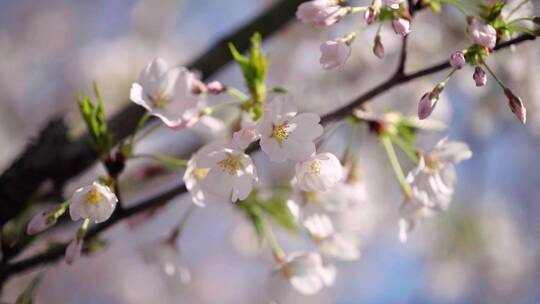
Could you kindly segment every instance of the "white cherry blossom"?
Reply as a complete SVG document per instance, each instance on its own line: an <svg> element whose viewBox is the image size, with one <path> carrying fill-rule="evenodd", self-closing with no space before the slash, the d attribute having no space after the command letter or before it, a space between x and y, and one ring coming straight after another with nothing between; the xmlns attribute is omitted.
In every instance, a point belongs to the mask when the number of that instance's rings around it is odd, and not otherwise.
<svg viewBox="0 0 540 304"><path fill-rule="evenodd" d="M284 262L279 265L277 270L284 276L293 287L301 293L307 295L311 295L317 293L324 287L330 286L334 283L336 274L336 268L332 265L324 265L321 255L315 252L296 252L290 254L286 257Z"/></svg>
<svg viewBox="0 0 540 304"><path fill-rule="evenodd" d="M341 180L343 176L343 169L337 157L330 153L322 153L313 156L305 161L301 162L296 165L296 178L298 182L298 186L305 191L319 191L323 192L328 190L331 188Z"/></svg>
<svg viewBox="0 0 540 304"><path fill-rule="evenodd" d="M495 29L489 24L485 24L482 22L477 20L477 18L470 18L469 22L468 33L470 37L473 41L476 44L486 48L492 49L495 47L497 39L497 33Z"/></svg>
<svg viewBox="0 0 540 304"><path fill-rule="evenodd" d="M353 234L339 232L335 231L333 223L327 215L323 214L313 214L305 219L303 223L304 227L308 230L310 236L316 243L322 254L326 256L341 260L349 261L358 259L360 255L359 246L357 239Z"/></svg>
<svg viewBox="0 0 540 304"><path fill-rule="evenodd" d="M302 161L310 157L315 151L315 147L314 140L323 133L323 128L319 123L320 119L319 115L312 113L307 113L297 114L297 107L291 102L280 98L272 101L267 107L263 117L258 126L258 131L261 136L260 144L262 149L269 157L271 161L280 162L290 159L298 161Z"/></svg>
<svg viewBox="0 0 540 304"><path fill-rule="evenodd" d="M69 208L70 215L73 221L81 219L89 219L97 223L107 220L112 214L118 201L117 197L110 189L110 188L98 182L94 182L93 184L77 189L72 196Z"/></svg>
<svg viewBox="0 0 540 304"><path fill-rule="evenodd" d="M206 176L201 172L200 179L190 179L189 175L184 177L186 184L193 182L193 185L187 186L195 200L204 199L206 193L210 194L219 198L234 201L246 199L251 192L254 186L258 181L256 169L250 157L242 151L215 144L209 144L196 153L194 157L194 161L197 169L208 169ZM196 171L191 171L194 172L191 176L196 176Z"/></svg>
<svg viewBox="0 0 540 304"><path fill-rule="evenodd" d="M166 62L160 58L156 58L146 66L140 75L138 82L132 84L130 95L130 99L135 103L143 107L151 114L162 120L164 124L171 128L179 128L193 125L200 118L200 109L202 103L200 94L195 94L200 86L200 81L196 79L195 75L183 67L173 67L169 68Z"/></svg>
<svg viewBox="0 0 540 304"><path fill-rule="evenodd" d="M139 251L144 262L149 265L153 265L157 267L168 277L179 283L186 284L190 283L191 279L191 275L189 270L185 264L181 260L178 250L174 244L167 240L158 240L144 243L139 247Z"/></svg>

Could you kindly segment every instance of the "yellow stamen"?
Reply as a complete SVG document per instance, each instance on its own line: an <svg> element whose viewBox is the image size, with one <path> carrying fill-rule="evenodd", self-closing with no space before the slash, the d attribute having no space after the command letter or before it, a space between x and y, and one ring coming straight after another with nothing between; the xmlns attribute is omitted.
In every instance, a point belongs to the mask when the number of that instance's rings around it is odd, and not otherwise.
<svg viewBox="0 0 540 304"><path fill-rule="evenodd" d="M321 170L321 164L319 160L315 160L311 163L310 168L311 173L315 174L319 174Z"/></svg>
<svg viewBox="0 0 540 304"><path fill-rule="evenodd" d="M223 160L218 163L224 171L226 171L229 175L234 176L236 176L238 170L241 166L239 156L232 156L232 155L227 158Z"/></svg>
<svg viewBox="0 0 540 304"><path fill-rule="evenodd" d="M153 103L156 108L163 108L167 105L169 101L168 98L165 97L161 95L159 95L154 97L153 96L152 101Z"/></svg>
<svg viewBox="0 0 540 304"><path fill-rule="evenodd" d="M209 169L207 168L196 168L193 170L193 174L198 181L200 181L204 179L207 175L209 171Z"/></svg>
<svg viewBox="0 0 540 304"><path fill-rule="evenodd" d="M289 129L288 131L289 125L287 124L283 124L281 125L274 125L273 128L272 132L272 136L280 141L282 141L288 138L289 134Z"/></svg>
<svg viewBox="0 0 540 304"><path fill-rule="evenodd" d="M86 195L86 202L91 204L95 204L99 203L102 199L102 195L97 188L92 188Z"/></svg>

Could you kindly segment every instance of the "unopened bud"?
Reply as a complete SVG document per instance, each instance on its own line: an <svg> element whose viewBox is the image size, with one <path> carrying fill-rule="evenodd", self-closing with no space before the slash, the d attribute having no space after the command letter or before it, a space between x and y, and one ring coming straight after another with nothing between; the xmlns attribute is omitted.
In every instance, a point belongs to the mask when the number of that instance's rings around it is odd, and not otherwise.
<svg viewBox="0 0 540 304"><path fill-rule="evenodd" d="M526 123L526 109L521 99L513 93L510 89L506 88L504 91L504 93L508 99L510 109L521 123L524 124Z"/></svg>
<svg viewBox="0 0 540 304"><path fill-rule="evenodd" d="M204 83L198 80L194 80L191 90L192 94L197 95L207 92L208 89Z"/></svg>
<svg viewBox="0 0 540 304"><path fill-rule="evenodd" d="M372 24L375 20L377 16L377 14L373 8L371 7L364 12L364 19L368 25Z"/></svg>
<svg viewBox="0 0 540 304"><path fill-rule="evenodd" d="M385 55L384 47L382 43L381 37L380 35L376 35L374 41L373 51L374 55L380 59L383 59Z"/></svg>
<svg viewBox="0 0 540 304"><path fill-rule="evenodd" d="M475 82L477 87L481 87L487 84L487 76L485 71L479 66L478 65L475 69L473 76L473 78Z"/></svg>
<svg viewBox="0 0 540 304"><path fill-rule="evenodd" d="M56 219L52 213L47 211L43 211L35 215L30 221L27 226L27 230L26 231L28 235L34 235L39 233L49 228L55 224L57 220Z"/></svg>
<svg viewBox="0 0 540 304"><path fill-rule="evenodd" d="M418 115L419 119L423 120L430 116L434 109L438 101L438 94L433 94L433 92L426 92L422 97L418 105Z"/></svg>
<svg viewBox="0 0 540 304"><path fill-rule="evenodd" d="M406 19L402 18L398 18L392 22L393 28L396 34L398 34L402 36L406 36L407 35L411 32L410 29L410 21Z"/></svg>
<svg viewBox="0 0 540 304"><path fill-rule="evenodd" d="M215 94L216 95L221 93L225 91L225 87L221 82L217 81L212 81L206 85L207 88L209 93L211 94Z"/></svg>
<svg viewBox="0 0 540 304"><path fill-rule="evenodd" d="M466 62L464 53L461 51L455 51L450 57L450 65L455 69L461 69L465 66Z"/></svg>
<svg viewBox="0 0 540 304"><path fill-rule="evenodd" d="M80 258L82 249L82 240L78 240L78 238L75 238L70 242L66 248L64 259L65 262L70 265Z"/></svg>

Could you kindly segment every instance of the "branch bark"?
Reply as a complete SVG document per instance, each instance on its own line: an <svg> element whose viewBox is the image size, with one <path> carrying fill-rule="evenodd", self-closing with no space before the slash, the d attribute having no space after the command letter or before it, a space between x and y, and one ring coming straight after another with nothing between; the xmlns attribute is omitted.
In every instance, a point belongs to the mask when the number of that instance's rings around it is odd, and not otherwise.
<svg viewBox="0 0 540 304"><path fill-rule="evenodd" d="M66 181L81 173L95 162L97 157L91 148L88 136L83 136L74 140L69 140L67 136L67 128L61 119L55 119L27 146L25 150L0 177L0 227L27 207L33 197L44 182L50 180L60 190ZM226 43L233 42L240 51L245 51L249 46L249 40L252 34L258 30L265 39L282 28L294 17L297 6L306 0L281 0L250 21L231 33L223 37L189 64L189 68L200 71L205 79L218 71L232 60ZM141 107L130 104L109 120L110 129L118 139L122 139L131 134L144 111Z"/></svg>
<svg viewBox="0 0 540 304"><path fill-rule="evenodd" d="M345 118L348 115L355 109L375 97L397 86L422 77L441 71L450 67L449 63L445 61L415 72L401 76L396 73L386 81L364 93L347 105L323 116L321 122L328 122L333 120ZM124 209L120 212L115 212L111 218L107 221L92 227L86 235L87 240L97 236L110 227L128 217L137 213L164 205L171 199L187 191L184 185L180 185L170 190L130 208ZM56 261L63 256L67 244L63 244L54 247L46 251L13 263L0 265L0 282L15 274L25 271L42 264ZM529 40L534 40L536 37L528 35L524 35L502 43L497 46L494 50L499 50L504 49L510 46L519 44ZM252 152L259 150L256 147Z"/></svg>

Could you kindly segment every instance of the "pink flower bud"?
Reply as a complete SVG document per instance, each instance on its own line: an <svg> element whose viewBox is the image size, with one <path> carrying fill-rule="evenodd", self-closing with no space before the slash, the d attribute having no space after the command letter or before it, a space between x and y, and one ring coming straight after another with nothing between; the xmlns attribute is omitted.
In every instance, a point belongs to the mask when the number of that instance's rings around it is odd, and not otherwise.
<svg viewBox="0 0 540 304"><path fill-rule="evenodd" d="M377 14L373 8L371 7L364 12L364 19L368 25L372 24L375 20L377 16Z"/></svg>
<svg viewBox="0 0 540 304"><path fill-rule="evenodd" d="M473 78L475 82L477 87L481 87L485 85L487 82L487 76L485 72L480 66L476 66L475 69L473 76Z"/></svg>
<svg viewBox="0 0 540 304"><path fill-rule="evenodd" d="M455 51L450 57L450 65L455 69L461 69L465 66L466 62L464 54L462 51Z"/></svg>
<svg viewBox="0 0 540 304"><path fill-rule="evenodd" d="M410 32L410 21L406 19L402 18L398 18L398 19L393 21L392 24L395 32L400 35L403 36L405 36L409 34Z"/></svg>
<svg viewBox="0 0 540 304"><path fill-rule="evenodd" d="M64 259L65 262L70 265L80 258L82 249L82 241L78 241L76 237L75 239L74 239L70 242L66 248Z"/></svg>
<svg viewBox="0 0 540 304"><path fill-rule="evenodd" d="M217 81L212 81L206 85L207 88L209 93L217 95L225 91L225 87L224 86L221 82Z"/></svg>
<svg viewBox="0 0 540 304"><path fill-rule="evenodd" d="M376 35L374 41L373 52L379 59L383 59L385 55L385 52L384 47L382 43L381 37L380 35Z"/></svg>
<svg viewBox="0 0 540 304"><path fill-rule="evenodd" d="M497 33L495 29L489 24L485 24L479 21L473 17L468 18L469 25L467 30L470 37L474 43L478 45L489 49L493 49L495 47L497 39Z"/></svg>
<svg viewBox="0 0 540 304"><path fill-rule="evenodd" d="M197 79L194 79L192 85L191 90L192 94L197 95L207 92L207 88L205 84Z"/></svg>
<svg viewBox="0 0 540 304"><path fill-rule="evenodd" d="M423 120L430 116L434 109L438 101L438 95L436 96L432 96L434 95L430 92L426 92L422 97L418 105L418 115L419 119Z"/></svg>
<svg viewBox="0 0 540 304"><path fill-rule="evenodd" d="M523 124L527 123L526 122L526 109L523 104L522 100L511 91L511 90L507 88L503 91L507 97L509 102L509 106L511 110L519 121Z"/></svg>
<svg viewBox="0 0 540 304"><path fill-rule="evenodd" d="M320 62L324 69L331 69L342 66L346 61L349 57L351 53L351 49L349 45L345 42L341 40L330 40L323 43L320 47L321 55Z"/></svg>
<svg viewBox="0 0 540 304"><path fill-rule="evenodd" d="M49 228L55 224L56 220L49 211L45 211L37 214L31 219L27 226L27 230L26 231L28 235L34 235L39 233Z"/></svg>
<svg viewBox="0 0 540 304"><path fill-rule="evenodd" d="M329 26L338 22L344 16L349 12L349 9L344 7L340 6L338 0L314 0L312 1L304 2L297 8L296 15L299 20L304 23L316 26Z"/></svg>

